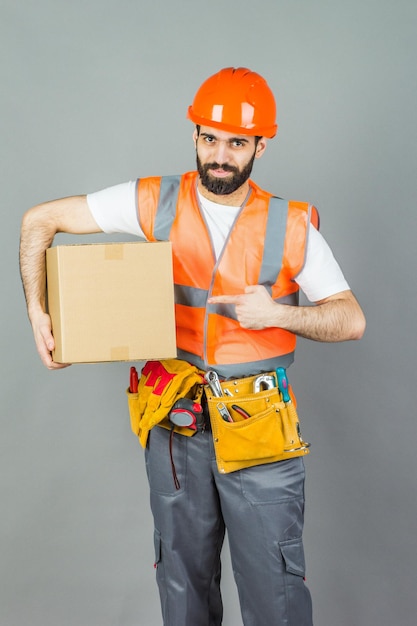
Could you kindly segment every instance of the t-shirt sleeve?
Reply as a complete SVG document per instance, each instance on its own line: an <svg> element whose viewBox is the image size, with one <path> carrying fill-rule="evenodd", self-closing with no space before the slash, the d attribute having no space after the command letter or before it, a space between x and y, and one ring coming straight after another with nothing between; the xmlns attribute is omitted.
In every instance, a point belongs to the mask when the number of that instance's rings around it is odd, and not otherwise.
<svg viewBox="0 0 417 626"><path fill-rule="evenodd" d="M136 206L136 181L119 184L87 195L87 202L90 210L99 227L106 233L125 233L144 237L143 233L139 225Z"/></svg>
<svg viewBox="0 0 417 626"><path fill-rule="evenodd" d="M321 234L310 224L307 246L305 265L302 270L295 278L295 280L310 302L316 302L325 298L350 289L341 269L332 252L329 246Z"/></svg>

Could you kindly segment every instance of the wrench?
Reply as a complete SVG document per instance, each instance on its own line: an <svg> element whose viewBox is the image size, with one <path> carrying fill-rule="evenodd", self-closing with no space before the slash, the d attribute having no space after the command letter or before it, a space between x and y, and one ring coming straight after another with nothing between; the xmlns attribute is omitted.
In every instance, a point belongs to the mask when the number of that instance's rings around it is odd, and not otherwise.
<svg viewBox="0 0 417 626"><path fill-rule="evenodd" d="M217 374L214 370L209 370L205 375L205 379L215 397L223 397L223 391L221 387L219 378Z"/></svg>
<svg viewBox="0 0 417 626"><path fill-rule="evenodd" d="M256 393L264 390L269 389L276 387L275 377L271 375L264 374L257 377L254 381L253 385L253 389L254 393Z"/></svg>

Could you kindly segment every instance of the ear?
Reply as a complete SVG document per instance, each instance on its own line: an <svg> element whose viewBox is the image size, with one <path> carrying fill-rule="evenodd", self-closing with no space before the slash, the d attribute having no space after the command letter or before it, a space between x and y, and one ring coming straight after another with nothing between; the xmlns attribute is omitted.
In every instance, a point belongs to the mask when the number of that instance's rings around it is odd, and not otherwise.
<svg viewBox="0 0 417 626"><path fill-rule="evenodd" d="M197 140L198 138L198 134L197 129L194 129L193 136L193 140L196 147Z"/></svg>
<svg viewBox="0 0 417 626"><path fill-rule="evenodd" d="M261 137L258 142L256 147L255 154L255 158L259 158L262 156L266 149L267 145L267 140L265 137Z"/></svg>

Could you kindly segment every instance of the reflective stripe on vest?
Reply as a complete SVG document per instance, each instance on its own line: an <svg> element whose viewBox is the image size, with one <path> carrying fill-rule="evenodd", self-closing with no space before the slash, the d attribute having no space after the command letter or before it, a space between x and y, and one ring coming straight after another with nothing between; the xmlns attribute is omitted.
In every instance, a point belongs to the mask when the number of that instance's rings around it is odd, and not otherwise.
<svg viewBox="0 0 417 626"><path fill-rule="evenodd" d="M307 227L310 214L307 203L287 202L264 192L251 181L251 195L239 214L217 262L214 257L212 244L197 201L196 190L197 172L192 172L181 176L157 177L138 180L138 213L141 226L148 240L172 240L173 246L178 355L187 355L187 359L202 368L214 367L220 374L229 377L271 370L279 366L287 367L292 361L295 347L295 335L277 328L252 331L240 328L233 305L207 305L208 295L222 293L242 293L246 285L263 284L276 302L294 305L298 304L298 287L292 278L303 268Z"/></svg>

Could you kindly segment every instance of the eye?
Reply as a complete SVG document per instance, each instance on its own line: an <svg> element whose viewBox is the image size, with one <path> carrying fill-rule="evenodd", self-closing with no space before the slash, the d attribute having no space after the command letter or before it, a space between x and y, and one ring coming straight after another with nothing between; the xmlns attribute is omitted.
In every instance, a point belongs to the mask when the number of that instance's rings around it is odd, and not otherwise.
<svg viewBox="0 0 417 626"><path fill-rule="evenodd" d="M215 137L210 135L206 135L205 134L204 139L205 142L210 144L215 142Z"/></svg>
<svg viewBox="0 0 417 626"><path fill-rule="evenodd" d="M246 142L242 140L238 139L232 139L230 143L233 148L243 148L246 144Z"/></svg>

